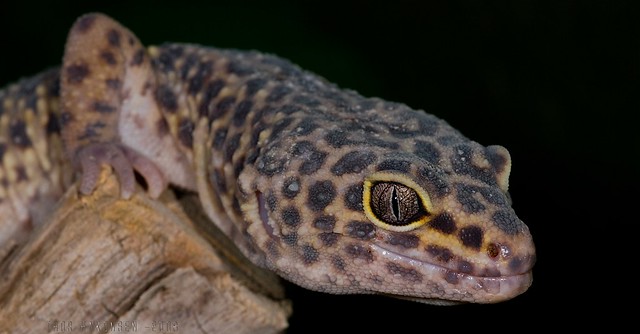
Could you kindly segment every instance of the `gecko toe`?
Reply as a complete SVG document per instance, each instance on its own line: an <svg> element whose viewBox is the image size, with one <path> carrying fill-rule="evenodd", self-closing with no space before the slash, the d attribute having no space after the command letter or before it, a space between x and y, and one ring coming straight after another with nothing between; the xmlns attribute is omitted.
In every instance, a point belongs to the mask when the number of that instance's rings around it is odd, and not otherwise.
<svg viewBox="0 0 640 334"><path fill-rule="evenodd" d="M80 192L85 195L93 192L97 185L102 164L110 165L114 170L119 180L121 189L121 196L126 199L131 197L135 189L136 180L134 173L134 168L140 172L147 182L149 186L149 192L152 197L157 197L166 186L165 180L159 169L148 159L136 152L117 144L109 143L95 143L86 146L78 152L77 157L81 169Z"/></svg>
<svg viewBox="0 0 640 334"><path fill-rule="evenodd" d="M149 195L153 198L157 198L168 185L167 181L160 169L151 160L140 154L130 149L125 149L125 154L135 170L144 178L147 184Z"/></svg>

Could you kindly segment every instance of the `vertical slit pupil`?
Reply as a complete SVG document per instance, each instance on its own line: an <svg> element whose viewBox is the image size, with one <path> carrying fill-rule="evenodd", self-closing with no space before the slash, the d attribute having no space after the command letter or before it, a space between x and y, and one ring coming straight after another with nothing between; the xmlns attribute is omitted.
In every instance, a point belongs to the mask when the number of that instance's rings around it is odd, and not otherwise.
<svg viewBox="0 0 640 334"><path fill-rule="evenodd" d="M370 202L364 204L369 206L374 216L384 223L396 226L403 226L415 222L428 214L420 201L419 195L412 189L399 183L393 182L380 182L372 184Z"/></svg>
<svg viewBox="0 0 640 334"><path fill-rule="evenodd" d="M398 222L401 220L400 213L399 203L397 193L396 187L394 185L392 188L391 200L391 204L392 212Z"/></svg>

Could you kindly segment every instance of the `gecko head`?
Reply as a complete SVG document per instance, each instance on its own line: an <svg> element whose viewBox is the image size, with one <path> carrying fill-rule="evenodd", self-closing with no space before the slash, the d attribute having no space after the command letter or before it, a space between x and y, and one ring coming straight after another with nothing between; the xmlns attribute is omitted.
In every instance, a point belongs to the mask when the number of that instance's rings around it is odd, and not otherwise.
<svg viewBox="0 0 640 334"><path fill-rule="evenodd" d="M384 128L374 129L372 123L332 124L314 129L312 139L290 135L265 146L255 165L255 176L240 182L243 193L250 194L243 204L249 234L264 253L264 264L285 278L307 288L333 293L377 293L431 303L471 302L492 303L509 299L526 291L532 282L531 269L535 260L535 250L528 227L514 214L507 191L511 163L508 151L500 146L484 147L463 137L441 120L422 113L411 112L401 123L385 120ZM291 122L293 132L299 123Z"/></svg>

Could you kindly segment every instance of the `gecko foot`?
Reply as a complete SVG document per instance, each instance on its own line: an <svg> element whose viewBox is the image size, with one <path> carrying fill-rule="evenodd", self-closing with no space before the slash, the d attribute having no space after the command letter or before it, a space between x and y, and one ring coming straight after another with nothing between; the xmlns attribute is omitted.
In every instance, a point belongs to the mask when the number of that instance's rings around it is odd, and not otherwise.
<svg viewBox="0 0 640 334"><path fill-rule="evenodd" d="M97 185L102 164L106 164L112 166L120 182L121 192L121 196L126 199L130 198L134 191L136 182L134 170L138 172L145 180L147 184L149 195L153 198L157 198L160 194L167 186L166 179L161 171L151 160L136 152L122 145L110 143L95 143L86 146L79 151L76 157L81 169L81 173L80 192L86 195L91 194Z"/></svg>

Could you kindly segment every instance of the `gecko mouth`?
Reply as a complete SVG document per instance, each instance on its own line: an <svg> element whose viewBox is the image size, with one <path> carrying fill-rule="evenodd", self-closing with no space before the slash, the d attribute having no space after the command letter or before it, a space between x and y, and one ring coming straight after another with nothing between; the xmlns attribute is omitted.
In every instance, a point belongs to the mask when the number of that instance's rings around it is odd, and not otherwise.
<svg viewBox="0 0 640 334"><path fill-rule="evenodd" d="M402 267L396 271L398 276L410 275L421 277L423 282L441 282L442 298L438 298L431 295L421 295L421 290L419 285L413 295L407 296L403 293L402 298L420 301L424 298L429 299L436 299L457 300L461 302L494 303L510 299L526 291L532 283L532 272L530 268L525 272L519 274L499 276L479 276L457 271L431 263L405 256L373 244L370 249L388 262Z"/></svg>

